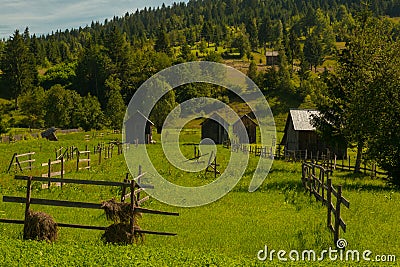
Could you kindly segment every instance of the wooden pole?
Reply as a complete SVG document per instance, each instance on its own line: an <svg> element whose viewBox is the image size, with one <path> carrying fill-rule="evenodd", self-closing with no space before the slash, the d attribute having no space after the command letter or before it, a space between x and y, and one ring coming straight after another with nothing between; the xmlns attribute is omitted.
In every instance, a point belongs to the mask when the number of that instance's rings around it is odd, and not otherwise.
<svg viewBox="0 0 400 267"><path fill-rule="evenodd" d="M52 178L51 177L51 159L49 159L48 162L48 178ZM49 179L48 184L48 189L50 189L51 185L50 179Z"/></svg>
<svg viewBox="0 0 400 267"><path fill-rule="evenodd" d="M24 239L27 239L27 223L29 215L30 207L31 195L31 191L32 177L29 177L28 181L27 179L27 185L26 202L25 212L24 225Z"/></svg>
<svg viewBox="0 0 400 267"><path fill-rule="evenodd" d="M102 150L102 149L100 146L98 153L99 151L99 166L101 164Z"/></svg>
<svg viewBox="0 0 400 267"><path fill-rule="evenodd" d="M138 176L140 176L142 173L142 167L143 166L139 165ZM137 195L136 201L138 202L140 199L140 190ZM138 180L138 182L137 180L139 187L141 183L141 177L139 177Z"/></svg>
<svg viewBox="0 0 400 267"><path fill-rule="evenodd" d="M332 205L331 201L332 193L332 181L331 179L327 179L327 226L330 230L332 227L331 219Z"/></svg>
<svg viewBox="0 0 400 267"><path fill-rule="evenodd" d="M134 218L135 200L135 196L134 192L135 188L135 183L134 179L131 180L130 189L130 199L131 197L130 210L131 214L130 215L130 227L131 233L133 236L134 232Z"/></svg>
<svg viewBox="0 0 400 267"><path fill-rule="evenodd" d="M79 162L80 154L78 150L77 152L77 157L76 172L80 171L79 170Z"/></svg>
<svg viewBox="0 0 400 267"><path fill-rule="evenodd" d="M64 177L64 158L62 155L61 160L61 179L65 178ZM61 190L63 186L63 183L61 183Z"/></svg>
<svg viewBox="0 0 400 267"><path fill-rule="evenodd" d="M338 186L337 195L336 207L335 220L335 226L334 239L335 245L339 239L340 223L341 216L340 215L341 211L340 208L342 200L342 186Z"/></svg>

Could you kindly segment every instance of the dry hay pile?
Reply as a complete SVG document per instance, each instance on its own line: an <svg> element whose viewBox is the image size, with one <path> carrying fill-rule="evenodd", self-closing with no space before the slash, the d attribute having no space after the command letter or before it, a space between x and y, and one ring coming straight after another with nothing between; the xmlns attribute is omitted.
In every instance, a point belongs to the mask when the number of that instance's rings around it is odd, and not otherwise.
<svg viewBox="0 0 400 267"><path fill-rule="evenodd" d="M139 241L143 242L143 234L136 231L141 229L138 224L138 220L141 216L141 213L137 212L134 212L134 231L133 235L130 228L130 217L131 219L130 203L124 203L116 202L114 198L110 200L102 203L102 208L105 212L106 218L115 223L106 228L105 232L102 236L102 240L107 243L122 244L127 244L138 243Z"/></svg>
<svg viewBox="0 0 400 267"><path fill-rule="evenodd" d="M56 240L58 235L58 230L57 225L53 218L49 215L45 213L41 212L37 212L29 211L24 227L24 239L27 240L29 239L34 240L52 242Z"/></svg>

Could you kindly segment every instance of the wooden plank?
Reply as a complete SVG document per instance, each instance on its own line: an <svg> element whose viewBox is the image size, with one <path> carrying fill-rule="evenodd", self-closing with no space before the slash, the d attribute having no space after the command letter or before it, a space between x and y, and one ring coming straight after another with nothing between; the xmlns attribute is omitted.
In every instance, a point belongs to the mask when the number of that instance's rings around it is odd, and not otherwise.
<svg viewBox="0 0 400 267"><path fill-rule="evenodd" d="M50 165L58 164L61 163L61 160L58 160L50 162ZM42 167L47 166L49 165L47 161L46 163L42 163L41 165Z"/></svg>
<svg viewBox="0 0 400 267"><path fill-rule="evenodd" d="M18 156L18 154L15 156L16 158L21 157L32 155L36 154L34 153L36 152L29 152L31 153L19 154Z"/></svg>
<svg viewBox="0 0 400 267"><path fill-rule="evenodd" d="M84 202L62 201L58 200L42 199L32 198L30 202L32 204L43 205L48 206L69 207L78 208L97 209L101 209L102 204L100 203L88 203ZM24 203L26 202L26 198L22 197L3 196L3 202L20 203Z"/></svg>
<svg viewBox="0 0 400 267"><path fill-rule="evenodd" d="M85 166L87 167L80 167L78 170L90 169L92 167L89 166Z"/></svg>
<svg viewBox="0 0 400 267"><path fill-rule="evenodd" d="M90 162L90 159L79 159L80 164L82 162Z"/></svg>
<svg viewBox="0 0 400 267"><path fill-rule="evenodd" d="M89 154L92 152L90 151L79 151L79 154Z"/></svg>
<svg viewBox="0 0 400 267"><path fill-rule="evenodd" d="M142 188L140 188L134 191L135 196L136 195L141 192L145 190Z"/></svg>
<svg viewBox="0 0 400 267"><path fill-rule="evenodd" d="M339 222L341 228L342 228L345 233L346 231L346 224L345 223L341 218Z"/></svg>
<svg viewBox="0 0 400 267"><path fill-rule="evenodd" d="M348 208L349 208L350 204L348 200L343 197L341 199L343 205L344 205Z"/></svg>
<svg viewBox="0 0 400 267"><path fill-rule="evenodd" d="M31 204L43 205L48 206L71 207L76 208L101 209L102 205L101 203L90 203L82 202L64 201L58 200L42 199L32 198L30 201ZM135 211L142 213L162 215L179 216L179 213L147 209L145 208L135 207ZM26 198L22 197L3 196L3 202L20 203L26 203Z"/></svg>
<svg viewBox="0 0 400 267"><path fill-rule="evenodd" d="M139 205L150 199L150 198L151 197L147 196L143 198L138 201L138 203Z"/></svg>
<svg viewBox="0 0 400 267"><path fill-rule="evenodd" d="M19 164L30 163L36 162L35 161L35 159L33 159L29 160L19 161Z"/></svg>
<svg viewBox="0 0 400 267"><path fill-rule="evenodd" d="M70 179L64 178L66 179L54 178L33 177L32 176L33 181L37 181L46 182L50 181L51 182L58 182L76 184L89 185L110 186L123 186L123 185L127 186L131 183L118 182L106 181L84 180L74 179ZM14 179L19 180L27 180L30 178L27 176L15 176Z"/></svg>

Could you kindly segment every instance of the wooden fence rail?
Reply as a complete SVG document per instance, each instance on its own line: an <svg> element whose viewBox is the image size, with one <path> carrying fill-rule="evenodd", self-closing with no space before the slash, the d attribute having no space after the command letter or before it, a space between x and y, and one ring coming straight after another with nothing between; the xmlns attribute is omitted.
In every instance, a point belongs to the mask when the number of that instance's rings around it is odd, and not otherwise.
<svg viewBox="0 0 400 267"><path fill-rule="evenodd" d="M327 206L327 227L333 232L335 245L340 237L340 227L345 233L347 228L345 223L341 217L341 206L343 205L348 208L351 206L348 200L342 196L342 186L338 186L336 190L332 185L332 181L329 177L331 170L326 169L322 166L318 165L314 163L302 163L302 182L305 188L310 194L310 196L314 196L317 201L321 201L323 205ZM334 224L332 224L332 213L334 218ZM333 202L335 197L337 202Z"/></svg>
<svg viewBox="0 0 400 267"><path fill-rule="evenodd" d="M136 212L148 214L176 216L180 214L173 212L169 212L144 208L140 207L139 204L143 202L145 198L140 201L137 197L144 188L152 188L152 186L146 186L142 187L135 181L146 175L144 173L131 180L124 179L124 182L98 181L86 180L53 178L43 177L21 176L15 176L16 180L27 180L27 190L26 197L3 196L3 202L18 203L25 203L25 220L4 219L0 219L0 222L7 223L20 224L24 224L24 233L27 226L27 221L31 205L33 204L61 207L95 209L101 209L103 208L101 203L80 202L59 200L33 198L31 197L32 191L32 181L53 182L62 182L65 184L73 184L105 186L122 186L124 192L128 188L130 188L129 196L131 200L130 205L130 234L136 233L172 236L177 235L174 233L153 231L138 229L134 227L135 214ZM108 227L75 224L57 223L57 226L62 227L99 230L104 230Z"/></svg>

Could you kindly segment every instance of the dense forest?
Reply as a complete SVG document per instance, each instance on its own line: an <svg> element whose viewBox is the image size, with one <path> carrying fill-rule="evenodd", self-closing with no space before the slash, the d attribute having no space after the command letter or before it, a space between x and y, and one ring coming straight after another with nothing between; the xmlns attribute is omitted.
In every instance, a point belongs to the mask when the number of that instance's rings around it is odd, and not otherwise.
<svg viewBox="0 0 400 267"><path fill-rule="evenodd" d="M175 64L196 60L223 62L231 59L242 60L248 68L247 75L256 82L268 99L285 96L282 102L293 100L297 103L305 103L320 110L324 116L315 122L325 139L355 144L359 151L358 165L364 149L368 148L368 156L379 163L395 181L400 182L400 153L398 136L400 112L398 79L399 75L398 40L400 36L400 25L395 17L400 16L400 0L372 0L367 3L357 0L194 0L189 2L140 10L102 22L92 22L90 26L62 31L58 30L45 36L31 35L28 27L22 33L17 30L9 39L0 41L0 132L6 132L13 127L40 128L47 127L97 129L104 127L120 129L127 103L140 85L158 71ZM159 130L165 117L176 104L195 97L204 96L217 98L227 103L235 100L224 89L205 84L190 84L178 89L166 95L155 108L151 118ZM266 68L264 55L266 51L280 51L276 66ZM273 110L274 114L287 112L290 106L280 105Z"/></svg>

